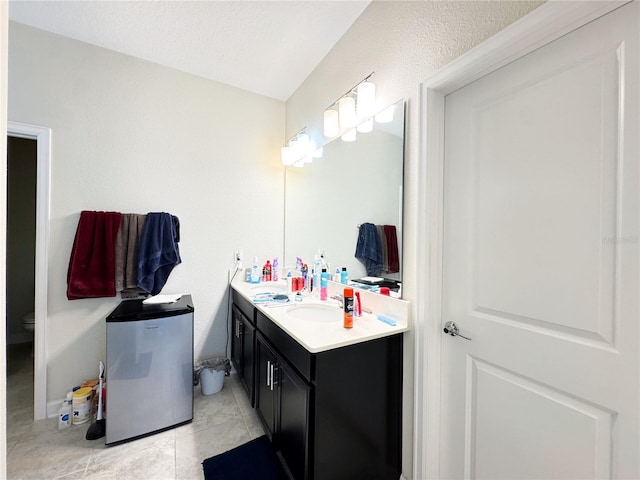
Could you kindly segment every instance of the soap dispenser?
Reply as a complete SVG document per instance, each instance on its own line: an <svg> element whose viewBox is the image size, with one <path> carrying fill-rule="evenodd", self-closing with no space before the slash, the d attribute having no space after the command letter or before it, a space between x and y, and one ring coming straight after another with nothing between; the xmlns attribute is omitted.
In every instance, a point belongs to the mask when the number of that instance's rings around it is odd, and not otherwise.
<svg viewBox="0 0 640 480"><path fill-rule="evenodd" d="M255 256L254 259L251 269L250 279L250 283L260 283L262 276L262 274L261 269L259 265L259 261L257 256Z"/></svg>

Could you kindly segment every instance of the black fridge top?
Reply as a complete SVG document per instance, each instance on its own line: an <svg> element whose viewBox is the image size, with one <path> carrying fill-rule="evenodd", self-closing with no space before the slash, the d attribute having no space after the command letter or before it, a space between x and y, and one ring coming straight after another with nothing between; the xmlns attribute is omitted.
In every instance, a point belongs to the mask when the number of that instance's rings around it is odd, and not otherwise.
<svg viewBox="0 0 640 480"><path fill-rule="evenodd" d="M191 295L182 295L180 299L173 303L151 304L144 304L142 299L124 300L106 317L106 322L118 322L142 320L175 316L187 313L193 313L194 311Z"/></svg>

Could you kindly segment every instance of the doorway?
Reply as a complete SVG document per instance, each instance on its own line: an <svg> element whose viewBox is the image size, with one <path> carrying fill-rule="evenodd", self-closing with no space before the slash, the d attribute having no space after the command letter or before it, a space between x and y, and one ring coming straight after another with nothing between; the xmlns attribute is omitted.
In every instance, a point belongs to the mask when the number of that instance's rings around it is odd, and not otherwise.
<svg viewBox="0 0 640 480"><path fill-rule="evenodd" d="M8 122L7 129L7 137L35 142L36 159L35 164L35 180L34 218L33 225L35 237L32 252L32 269L34 273L32 286L33 292L32 311L34 315L33 350L33 419L37 420L47 418L46 375L47 352L46 347L46 338L48 262L49 208L50 161L51 143L51 132L49 128L13 122ZM7 223L7 238L12 237L11 224ZM21 316L18 323L22 324Z"/></svg>
<svg viewBox="0 0 640 480"><path fill-rule="evenodd" d="M35 233L37 170L37 139L7 136L7 182L6 293L7 410L9 427L15 421L23 422L33 417L33 355L35 272Z"/></svg>

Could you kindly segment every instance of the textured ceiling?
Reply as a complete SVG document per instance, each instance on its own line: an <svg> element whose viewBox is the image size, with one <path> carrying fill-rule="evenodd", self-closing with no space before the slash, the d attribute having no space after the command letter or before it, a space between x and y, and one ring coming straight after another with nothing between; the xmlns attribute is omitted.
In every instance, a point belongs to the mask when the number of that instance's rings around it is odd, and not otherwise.
<svg viewBox="0 0 640 480"><path fill-rule="evenodd" d="M9 4L10 20L140 58L281 100L286 100L305 79L369 4L371 0L357 1L336 1L320 0L298 1L166 1L162 0L140 1L50 1L11 0Z"/></svg>

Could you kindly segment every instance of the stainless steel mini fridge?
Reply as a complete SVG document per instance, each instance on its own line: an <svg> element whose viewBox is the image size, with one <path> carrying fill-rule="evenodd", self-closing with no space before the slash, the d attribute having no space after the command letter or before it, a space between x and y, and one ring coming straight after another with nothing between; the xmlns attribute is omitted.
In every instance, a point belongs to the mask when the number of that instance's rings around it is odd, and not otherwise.
<svg viewBox="0 0 640 480"><path fill-rule="evenodd" d="M105 421L106 425L106 445L112 445L154 433L189 422L193 419L193 305L190 295L184 295L174 303L144 304L140 299L124 301L106 318L107 334Z"/></svg>

